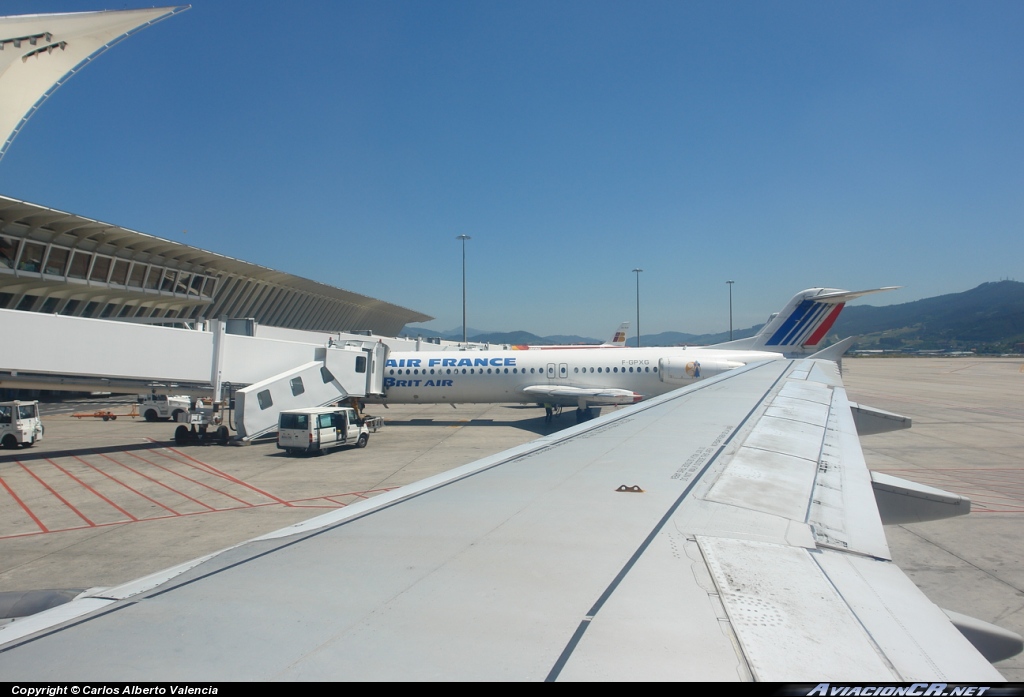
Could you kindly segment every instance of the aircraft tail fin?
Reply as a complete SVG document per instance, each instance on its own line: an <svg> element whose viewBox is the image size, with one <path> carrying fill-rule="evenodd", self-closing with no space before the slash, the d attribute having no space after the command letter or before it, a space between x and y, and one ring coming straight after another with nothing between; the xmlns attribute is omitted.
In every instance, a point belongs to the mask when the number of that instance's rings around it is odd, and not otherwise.
<svg viewBox="0 0 1024 697"><path fill-rule="evenodd" d="M610 340L600 345L606 347L612 346L617 347L622 347L626 345L627 333L630 323L626 321L620 324Z"/></svg>
<svg viewBox="0 0 1024 697"><path fill-rule="evenodd" d="M796 294L782 311L771 317L758 334L753 337L717 344L714 348L741 349L775 351L790 354L806 354L814 351L824 339L847 302L868 294L892 290L899 287L885 287L871 290L854 291L826 288L812 288Z"/></svg>

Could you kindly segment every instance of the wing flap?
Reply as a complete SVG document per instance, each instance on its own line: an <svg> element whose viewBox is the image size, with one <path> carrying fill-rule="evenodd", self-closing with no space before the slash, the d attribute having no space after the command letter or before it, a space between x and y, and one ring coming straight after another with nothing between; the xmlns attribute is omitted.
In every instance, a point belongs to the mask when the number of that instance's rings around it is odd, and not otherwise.
<svg viewBox="0 0 1024 697"><path fill-rule="evenodd" d="M849 608L814 562L810 553L801 548L744 540L698 537L700 547L752 673L758 681L787 681L804 682L870 680L891 681L900 679L880 654Z"/></svg>

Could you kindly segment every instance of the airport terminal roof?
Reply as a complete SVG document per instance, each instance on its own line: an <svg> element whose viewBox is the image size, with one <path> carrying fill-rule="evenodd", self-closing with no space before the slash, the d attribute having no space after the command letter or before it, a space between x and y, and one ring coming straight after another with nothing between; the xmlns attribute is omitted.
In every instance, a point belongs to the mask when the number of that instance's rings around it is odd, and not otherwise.
<svg viewBox="0 0 1024 697"><path fill-rule="evenodd" d="M0 95L0 132L4 139L0 152L1 159L19 131L48 97L82 68L115 44L148 26L190 8L186 6L144 9L8 16L0 17Z"/></svg>
<svg viewBox="0 0 1024 697"><path fill-rule="evenodd" d="M377 334L396 336L407 323L427 321L432 318L419 312L305 278L133 230L0 195L0 308L47 312L79 316L133 319L137 321L184 320L223 317L252 317L262 324L319 331L370 330Z"/></svg>

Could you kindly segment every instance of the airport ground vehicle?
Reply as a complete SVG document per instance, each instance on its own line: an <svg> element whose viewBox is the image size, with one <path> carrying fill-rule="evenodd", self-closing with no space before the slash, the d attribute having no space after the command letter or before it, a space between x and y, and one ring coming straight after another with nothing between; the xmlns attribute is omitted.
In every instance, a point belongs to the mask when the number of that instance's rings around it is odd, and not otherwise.
<svg viewBox="0 0 1024 697"><path fill-rule="evenodd" d="M229 431L224 419L226 413L224 409L226 405L222 403L216 403L212 404L207 401L198 400L194 408L188 409L177 416L175 420L180 422L175 431L175 442L179 445L194 443L207 444L213 442L223 445L228 444L230 437Z"/></svg>
<svg viewBox="0 0 1024 697"><path fill-rule="evenodd" d="M344 445L354 445L361 448L367 445L369 437L369 427L352 407L320 407L282 411L279 418L277 448L285 450L290 456L305 453L321 454L327 449Z"/></svg>
<svg viewBox="0 0 1024 697"><path fill-rule="evenodd" d="M38 401L11 401L9 402L0 402L0 447L9 449L19 446L30 447L43 438L44 429L39 416Z"/></svg>
<svg viewBox="0 0 1024 697"><path fill-rule="evenodd" d="M151 394L147 395L138 395L139 410L146 421L169 420L178 421L179 413L187 413L191 406L190 398L186 395L171 396L159 394Z"/></svg>

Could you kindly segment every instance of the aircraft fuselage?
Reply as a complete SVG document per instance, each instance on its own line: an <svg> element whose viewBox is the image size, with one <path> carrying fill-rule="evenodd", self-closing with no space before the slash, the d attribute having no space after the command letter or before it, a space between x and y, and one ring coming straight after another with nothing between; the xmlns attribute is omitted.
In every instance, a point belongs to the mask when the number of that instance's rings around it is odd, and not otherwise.
<svg viewBox="0 0 1024 697"><path fill-rule="evenodd" d="M387 403L541 403L577 404L578 398L539 397L523 390L538 386L625 390L633 391L637 400L658 395L733 367L755 361L783 358L779 353L756 351L737 351L697 348L670 347L666 348L602 348L525 351L398 352L390 354L386 364L384 381Z"/></svg>

